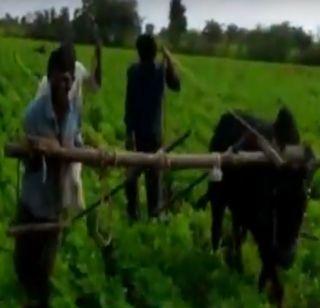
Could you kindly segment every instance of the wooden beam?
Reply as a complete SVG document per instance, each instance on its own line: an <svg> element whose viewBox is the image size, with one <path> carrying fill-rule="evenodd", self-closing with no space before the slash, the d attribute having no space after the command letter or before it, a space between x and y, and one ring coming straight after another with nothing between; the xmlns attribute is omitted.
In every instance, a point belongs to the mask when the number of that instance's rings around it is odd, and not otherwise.
<svg viewBox="0 0 320 308"><path fill-rule="evenodd" d="M228 153L190 154L169 154L161 153L150 154L133 152L114 153L88 148L75 148L69 149L61 147L46 147L43 143L38 149L35 145L31 151L30 147L23 144L10 143L5 146L5 155L8 157L21 159L36 155L44 155L48 157L57 158L69 162L81 162L86 165L90 166L103 168L116 167L133 167L137 166L144 167L156 167L164 169L209 169L221 162L221 166L233 166L270 164L269 158L262 152L239 152L238 154ZM296 146L290 146L283 152L283 156L287 163L301 164L304 163L304 147Z"/></svg>

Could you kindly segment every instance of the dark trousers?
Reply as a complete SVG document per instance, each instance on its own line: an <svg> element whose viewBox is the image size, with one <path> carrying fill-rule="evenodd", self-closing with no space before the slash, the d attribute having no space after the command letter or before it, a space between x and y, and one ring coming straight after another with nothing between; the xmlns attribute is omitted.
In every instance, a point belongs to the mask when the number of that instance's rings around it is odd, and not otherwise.
<svg viewBox="0 0 320 308"><path fill-rule="evenodd" d="M50 287L50 278L54 266L59 240L59 231L43 231L39 232L30 232L17 236L15 243L14 260L15 268L18 279L25 291L29 301L32 302L25 307L42 308L49 307ZM56 221L47 221L35 219L31 213L23 206L19 206L17 221L18 224L31 224L53 222L58 222Z"/></svg>
<svg viewBox="0 0 320 308"><path fill-rule="evenodd" d="M155 168L149 168L141 172L137 172L137 168L132 168L128 172L125 190L127 199L127 208L128 214L130 219L137 220L140 215L138 202L139 204L138 180L141 173L144 173L146 186L147 200L148 210L148 214L150 218L159 216L157 212L160 206L162 188L161 190L161 173L159 169ZM160 138L143 138L136 136L135 142L136 150L137 152L153 153L157 152L161 148L161 143ZM134 150L132 149L127 146L127 150Z"/></svg>

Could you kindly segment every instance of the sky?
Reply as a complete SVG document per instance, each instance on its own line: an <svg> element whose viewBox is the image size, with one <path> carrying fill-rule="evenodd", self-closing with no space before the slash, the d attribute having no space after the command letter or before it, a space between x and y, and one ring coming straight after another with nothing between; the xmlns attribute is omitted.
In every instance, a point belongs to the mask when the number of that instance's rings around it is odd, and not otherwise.
<svg viewBox="0 0 320 308"><path fill-rule="evenodd" d="M258 24L267 25L284 21L288 21L295 25L301 26L305 29L316 33L320 27L320 21L319 17L320 7L320 0L182 0L187 7L188 27L202 29L206 20L213 19L223 24L234 23L241 27L252 28ZM139 12L146 22L155 24L158 30L162 27L167 25L168 21L169 0L138 0ZM9 11L13 15L21 15L29 11L33 11L37 9L44 9L52 6L53 1L49 0L0 0L0 16ZM69 6L72 10L81 4L81 0L54 0L55 7Z"/></svg>

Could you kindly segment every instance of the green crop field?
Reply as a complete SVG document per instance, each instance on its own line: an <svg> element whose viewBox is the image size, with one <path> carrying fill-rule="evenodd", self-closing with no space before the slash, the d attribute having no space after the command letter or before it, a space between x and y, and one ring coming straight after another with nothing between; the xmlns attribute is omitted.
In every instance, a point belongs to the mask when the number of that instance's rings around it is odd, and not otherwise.
<svg viewBox="0 0 320 308"><path fill-rule="evenodd" d="M267 297L257 293L257 279L260 264L255 247L249 238L243 248L245 269L242 275L230 270L224 262L224 249L213 256L210 246L210 210L196 212L191 206L205 190L207 184L203 183L184 199L179 212L162 222L148 222L145 217L141 223L129 226L126 217L124 194L119 194L109 203L109 207L102 207L99 211L100 226L104 234L112 233L114 240L113 257L107 258L87 234L85 222L80 222L72 227L63 238L52 282L53 286L52 307L91 307L175 307L268 307ZM240 108L273 120L280 105L285 104L294 112L304 140L312 145L316 152L320 154L320 69L289 65L268 64L211 58L176 56L183 85L180 95L167 93L165 104L165 143L170 142L190 128L194 132L183 146L179 147L178 152L206 152L214 127L222 113L230 108ZM5 143L21 135L21 126L24 109L33 97L37 87L36 74L44 74L48 55L39 55L32 50L42 43L32 41L0 38L0 257L0 307L18 307L23 295L17 284L12 261L13 240L6 236L6 230L14 217L17 195L17 162L4 158L2 149ZM107 149L123 149L124 129L123 121L126 68L135 58L134 52L114 49L105 49L103 55L103 89L96 95L88 94L85 99L83 132L86 144ZM281 274L286 290L286 307L320 307L320 242L301 239L295 264L291 270ZM124 179L124 170L109 170L105 171L84 169L84 182L87 205L92 202ZM320 238L320 202L313 200L309 204L303 229ZM199 175L199 171L178 171L170 175L174 180L174 189L178 191ZM89 67L92 52L92 48L78 46L77 50L79 59ZM146 208L143 184L141 190L141 206ZM229 232L227 223L225 234ZM54 44L45 44L51 48Z"/></svg>

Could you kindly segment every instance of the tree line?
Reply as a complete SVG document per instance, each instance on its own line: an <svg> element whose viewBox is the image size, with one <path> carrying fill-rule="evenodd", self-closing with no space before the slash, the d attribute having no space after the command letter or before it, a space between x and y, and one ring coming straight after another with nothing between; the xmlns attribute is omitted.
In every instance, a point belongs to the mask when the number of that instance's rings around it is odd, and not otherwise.
<svg viewBox="0 0 320 308"><path fill-rule="evenodd" d="M192 54L207 55L273 62L295 62L310 65L320 65L320 44L314 41L312 35L308 33L301 27L295 27L286 22L265 27L259 26L252 30L239 27L234 24L222 25L213 19L206 21L202 30L194 29L188 29L187 10L182 0L171 0L168 16L169 20L168 26L164 28L157 34L161 42L177 52ZM5 35L27 37L35 39L54 40L61 40L71 39L79 43L92 43L93 37L92 16L99 27L100 36L104 44L108 46L127 47L132 47L138 34L144 31L154 33L154 25L148 23L143 30L143 18L138 14L137 0L82 0L82 6L74 11L73 16L66 6L59 11L53 8L28 14L19 18L6 14L0 21L0 28Z"/></svg>

